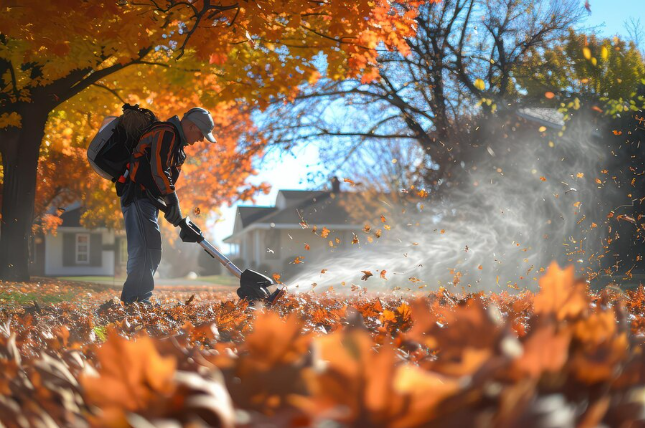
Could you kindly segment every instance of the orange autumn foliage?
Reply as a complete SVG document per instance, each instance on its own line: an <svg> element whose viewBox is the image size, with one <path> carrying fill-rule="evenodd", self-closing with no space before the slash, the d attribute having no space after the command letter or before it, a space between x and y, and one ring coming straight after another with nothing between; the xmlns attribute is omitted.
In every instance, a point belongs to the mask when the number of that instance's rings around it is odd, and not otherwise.
<svg viewBox="0 0 645 428"><path fill-rule="evenodd" d="M86 159L86 147L103 118L100 114L87 115L82 109L91 103L108 103L111 109L103 114L119 114L120 103L110 99L110 93L98 90L91 90L80 99L78 104L74 103L51 118L48 125L45 144L41 150L36 205L36 217L47 218L47 211L52 205L63 208L74 201L83 201L86 210L81 222L88 227L96 227L102 225L115 228L121 227L121 217L120 206L112 183L103 179L92 171ZM240 199L248 199L258 191L267 190L266 183L256 186L245 183L254 172L251 159L261 153L263 141L256 142L241 153L238 148L238 139L253 126L248 114L243 113L232 103L222 103L211 109L216 126L214 131L218 138L218 144L201 143L186 149L188 159L176 186L184 212L198 211L205 216L192 216L201 227L205 218L223 204ZM201 92L195 89L191 91L176 90L173 94L150 95L146 100L132 94L127 101L141 104L152 109L162 120L178 114L180 118L192 106L201 104L199 97ZM49 222L42 228L48 232L55 230L56 223ZM63 210L54 212L53 217L62 214ZM70 119L77 125L70 128ZM149 77L156 76L152 72Z"/></svg>
<svg viewBox="0 0 645 428"><path fill-rule="evenodd" d="M32 424L48 418L61 425L91 423L97 426L117 426L121 423L186 425L198 415L203 425L220 426L248 425L311 426L329 421L350 426L412 427L431 426L479 426L482 420L496 426L543 427L544 408L577 426L627 426L640 419L645 406L638 397L645 379L644 343L640 338L645 332L645 288L620 294L605 290L594 294L579 286L571 271L554 265L545 273L539 293L456 295L443 290L418 296L313 294L287 295L270 309L229 300L230 295L177 287L162 291L163 306L150 309L84 301L52 305L15 306L0 313L0 394L7 405L0 414L2 424L19 415ZM42 293L52 293L71 285L53 282L39 287ZM91 333L108 324L110 333L102 340ZM11 292L33 292L31 286L15 284ZM570 300L552 296L553 290L567 290ZM517 335L511 322L524 324L524 335Z"/></svg>
<svg viewBox="0 0 645 428"><path fill-rule="evenodd" d="M573 319L583 314L588 308L589 303L585 285L582 281L574 280L574 267L570 266L564 270L560 269L557 263L553 262L548 270L548 273L539 280L540 292L536 297L534 301L534 310L536 314L543 314L549 316L555 316L557 320Z"/></svg>
<svg viewBox="0 0 645 428"><path fill-rule="evenodd" d="M29 278L28 240L34 221L44 215L50 205L64 206L72 200L80 199L89 213L82 219L86 226L118 226L118 203L107 195L109 186L88 173L82 152L105 115L118 113L120 103L136 100L158 112L162 118L199 104L216 112L222 142L219 149L192 153L196 163L186 165L185 202L193 212L203 204L209 208L238 199L247 199L267 186L252 186L246 181L254 172L251 162L267 143L261 138L240 142L239 133L252 131L251 110L265 108L277 99L293 100L303 85L314 84L321 75L317 65L324 56L329 77L336 80L359 77L366 81L378 78L377 48L407 51L406 38L414 35L416 10L427 1L337 0L328 2L290 1L221 3L202 0L188 2L141 0L66 0L53 2L9 0L0 8L0 97L4 101L0 114L0 127L3 131L2 216L7 216L0 239L1 277L16 280Z"/></svg>
<svg viewBox="0 0 645 428"><path fill-rule="evenodd" d="M136 341L129 341L120 337L114 332L108 334L109 343L97 350L97 360L100 365L100 375L84 375L81 380L88 402L103 409L104 414L102 418L103 422L111 426L117 426L126 424L126 412L131 412L162 405L164 395L170 394L174 388L172 380L176 367L176 361L169 357L160 357L151 339L145 336Z"/></svg>

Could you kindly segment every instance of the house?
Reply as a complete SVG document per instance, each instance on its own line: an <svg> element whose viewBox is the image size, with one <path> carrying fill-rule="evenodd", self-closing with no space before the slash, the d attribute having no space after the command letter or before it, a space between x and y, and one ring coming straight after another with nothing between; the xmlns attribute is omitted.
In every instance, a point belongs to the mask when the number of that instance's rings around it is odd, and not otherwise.
<svg viewBox="0 0 645 428"><path fill-rule="evenodd" d="M364 227L368 215L372 215L375 211L364 212L365 202L365 195L357 192L341 192L337 188L331 191L279 190L274 206L241 206L237 207L233 233L222 241L233 246L231 258L239 267L255 269L266 274L278 272L289 273L293 268L296 258L306 262L312 261L336 251L348 248L354 239Z"/></svg>
<svg viewBox="0 0 645 428"><path fill-rule="evenodd" d="M30 270L33 275L54 276L117 276L124 273L127 261L127 244L124 231L120 230L110 230L104 226L92 230L84 228L81 224L82 207L78 206L73 206L61 215L62 223L58 226L56 234L38 234L32 239L31 266Z"/></svg>

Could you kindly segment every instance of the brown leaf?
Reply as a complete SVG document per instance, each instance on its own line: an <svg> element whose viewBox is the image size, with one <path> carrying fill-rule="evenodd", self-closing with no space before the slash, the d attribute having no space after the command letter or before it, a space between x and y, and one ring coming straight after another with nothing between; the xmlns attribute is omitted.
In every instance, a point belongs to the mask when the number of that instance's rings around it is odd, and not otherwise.
<svg viewBox="0 0 645 428"><path fill-rule="evenodd" d="M441 358L457 360L462 358L463 349L470 348L483 349L496 348L502 336L500 320L491 314L492 310L487 310L479 300L471 299L453 309L447 308L442 308L441 314L429 313L427 303L423 300L418 300L412 303L412 317L415 323L405 337L411 340L423 344L432 350L439 350Z"/></svg>
<svg viewBox="0 0 645 428"><path fill-rule="evenodd" d="M370 271L360 271L363 273L363 277L362 275L361 280L366 281L369 277L373 276L372 272Z"/></svg>
<svg viewBox="0 0 645 428"><path fill-rule="evenodd" d="M335 415L334 420L354 426L379 426L402 427L422 426L434 417L434 409L441 399L459 390L458 383L433 373L427 372L408 364L397 367L394 363L395 359L394 349L390 346L383 346L378 353L372 350L372 341L366 332L357 329L316 338L314 343L324 368L309 379L310 389L315 392L311 398L297 397L291 402L312 416ZM345 412L333 411L345 408Z"/></svg>
<svg viewBox="0 0 645 428"><path fill-rule="evenodd" d="M529 375L534 378L539 378L545 372L559 372L564 366L568 357L568 350L571 339L571 334L567 331L557 332L554 324L548 324L533 332L524 343L524 354L514 362L514 367L521 372Z"/></svg>
<svg viewBox="0 0 645 428"><path fill-rule="evenodd" d="M193 294L185 301L185 305L190 305L193 301L195 297L195 294Z"/></svg>

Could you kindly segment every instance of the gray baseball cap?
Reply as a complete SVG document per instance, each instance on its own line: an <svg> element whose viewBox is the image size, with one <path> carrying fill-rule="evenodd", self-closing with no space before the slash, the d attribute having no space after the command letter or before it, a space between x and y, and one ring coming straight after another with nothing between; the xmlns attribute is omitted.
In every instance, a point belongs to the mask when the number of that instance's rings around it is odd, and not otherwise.
<svg viewBox="0 0 645 428"><path fill-rule="evenodd" d="M214 126L214 122L211 115L208 110L200 107L196 107L191 109L185 113L183 118L189 120L195 124L200 130L204 136L209 142L213 143L217 142L215 138L212 133Z"/></svg>

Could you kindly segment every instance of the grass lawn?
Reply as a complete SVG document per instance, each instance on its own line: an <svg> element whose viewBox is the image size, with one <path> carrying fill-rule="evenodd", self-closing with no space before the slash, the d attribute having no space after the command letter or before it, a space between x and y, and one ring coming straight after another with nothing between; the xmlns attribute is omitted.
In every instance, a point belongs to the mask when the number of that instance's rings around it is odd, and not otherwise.
<svg viewBox="0 0 645 428"><path fill-rule="evenodd" d="M111 285L119 286L122 285L125 280L125 277L121 278L120 277L104 276L71 276L69 277L57 277L58 280L66 281L83 282Z"/></svg>
<svg viewBox="0 0 645 428"><path fill-rule="evenodd" d="M239 286L240 280L234 276L228 275L212 275L210 276L206 276L198 277L196 280L210 283L219 285L234 286Z"/></svg>
<svg viewBox="0 0 645 428"><path fill-rule="evenodd" d="M118 293L118 287L112 287L111 283L107 284L100 284L88 281L84 282L80 281L70 281L54 278L36 277L32 277L32 280L27 282L18 282L0 281L0 307L5 306L16 306L31 305L35 300L39 305L56 304L65 302L86 303L84 302L103 301Z"/></svg>
<svg viewBox="0 0 645 428"><path fill-rule="evenodd" d="M0 294L0 303L11 303L19 305L27 305L32 303L35 301L42 305L45 304L53 304L72 301L76 297L77 293L69 292L70 293L50 294L46 294L35 292L27 292L19 293L2 291Z"/></svg>
<svg viewBox="0 0 645 428"><path fill-rule="evenodd" d="M156 279L155 282L158 285L186 285L209 284L227 286L239 286L239 279L229 275L212 275L210 276L202 276L194 279L184 278L160 279ZM67 277L59 277L56 279L64 281L85 282L106 285L122 286L126 278L124 277L100 276L71 276Z"/></svg>
<svg viewBox="0 0 645 428"><path fill-rule="evenodd" d="M32 305L35 301L41 306L64 303L69 303L97 305L120 295L123 282L123 278L118 278L102 276L54 277L32 277L32 281L24 282L18 282L0 281L0 309ZM194 279L183 278L158 280L155 288L154 297L162 300L184 301L194 294L204 299L211 299L230 298L239 284L239 280L233 276L215 275Z"/></svg>

